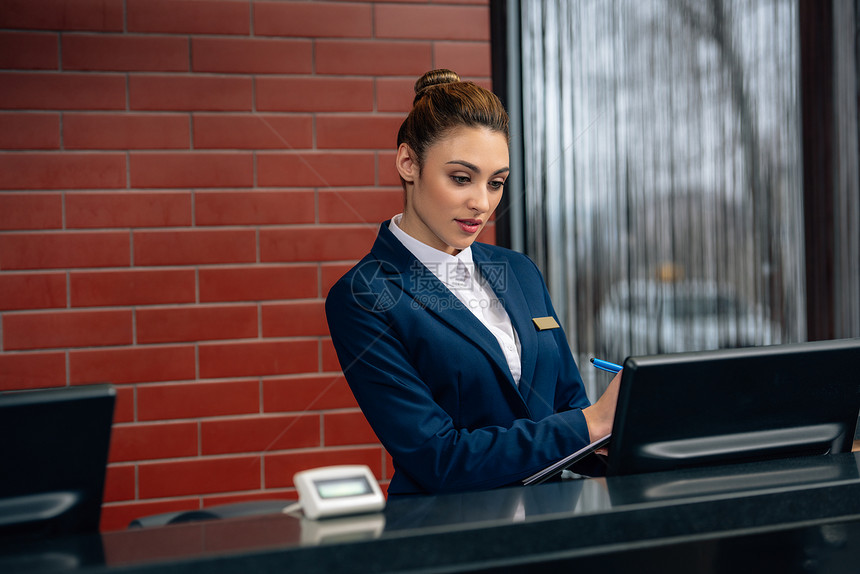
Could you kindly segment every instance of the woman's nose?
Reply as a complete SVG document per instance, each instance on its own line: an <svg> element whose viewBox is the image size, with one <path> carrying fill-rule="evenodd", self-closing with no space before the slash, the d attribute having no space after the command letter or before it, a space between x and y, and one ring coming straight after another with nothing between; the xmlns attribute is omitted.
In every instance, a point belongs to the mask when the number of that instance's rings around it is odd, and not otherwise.
<svg viewBox="0 0 860 574"><path fill-rule="evenodd" d="M488 211L490 203L489 198L489 193L485 190L476 190L469 199L468 206L470 209L478 213L484 213Z"/></svg>

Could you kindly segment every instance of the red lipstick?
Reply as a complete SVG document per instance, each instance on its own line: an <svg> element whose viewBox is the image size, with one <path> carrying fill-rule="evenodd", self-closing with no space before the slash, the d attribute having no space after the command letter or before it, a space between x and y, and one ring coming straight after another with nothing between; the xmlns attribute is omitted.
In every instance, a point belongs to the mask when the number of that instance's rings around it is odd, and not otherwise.
<svg viewBox="0 0 860 574"><path fill-rule="evenodd" d="M477 219L456 219L457 222L462 230L466 233L473 234L477 232L480 228L483 220Z"/></svg>

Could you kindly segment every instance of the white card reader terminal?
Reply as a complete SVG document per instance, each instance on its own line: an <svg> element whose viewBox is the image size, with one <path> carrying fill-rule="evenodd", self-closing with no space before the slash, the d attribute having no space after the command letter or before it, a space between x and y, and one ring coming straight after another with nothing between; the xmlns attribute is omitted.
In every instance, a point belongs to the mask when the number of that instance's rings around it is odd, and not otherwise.
<svg viewBox="0 0 860 574"><path fill-rule="evenodd" d="M340 465L307 470L296 473L293 479L299 495L299 503L285 508L284 513L290 513L300 506L307 518L314 519L382 511L385 506L385 499L377 481L369 467L362 465Z"/></svg>

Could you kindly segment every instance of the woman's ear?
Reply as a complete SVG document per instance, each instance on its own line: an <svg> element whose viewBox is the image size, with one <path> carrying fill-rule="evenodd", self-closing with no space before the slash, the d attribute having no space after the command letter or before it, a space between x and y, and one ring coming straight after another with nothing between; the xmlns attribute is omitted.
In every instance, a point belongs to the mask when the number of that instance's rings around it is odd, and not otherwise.
<svg viewBox="0 0 860 574"><path fill-rule="evenodd" d="M408 183L413 183L418 177L418 165L414 153L406 143L401 143L398 148L396 158L396 168L401 178Z"/></svg>

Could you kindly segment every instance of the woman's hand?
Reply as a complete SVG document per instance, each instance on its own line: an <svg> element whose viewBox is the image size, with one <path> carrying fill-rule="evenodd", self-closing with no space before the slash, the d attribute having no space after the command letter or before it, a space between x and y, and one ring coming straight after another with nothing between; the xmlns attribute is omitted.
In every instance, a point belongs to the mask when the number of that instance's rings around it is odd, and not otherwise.
<svg viewBox="0 0 860 574"><path fill-rule="evenodd" d="M592 405L582 410L585 417L589 432L590 441L592 442L610 433L612 428L622 372L618 372L600 398Z"/></svg>

